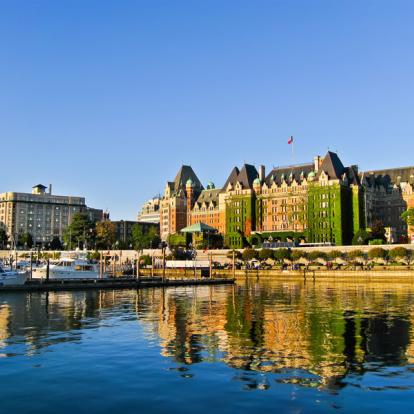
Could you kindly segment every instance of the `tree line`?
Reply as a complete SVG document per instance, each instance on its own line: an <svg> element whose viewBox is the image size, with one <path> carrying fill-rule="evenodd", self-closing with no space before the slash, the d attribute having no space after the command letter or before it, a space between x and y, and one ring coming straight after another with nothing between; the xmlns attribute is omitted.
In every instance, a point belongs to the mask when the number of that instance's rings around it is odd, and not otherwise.
<svg viewBox="0 0 414 414"><path fill-rule="evenodd" d="M131 234L127 240L122 240L117 237L115 224L111 221L93 222L86 213L76 213L73 217L71 224L65 230L63 236L63 240L56 236L49 242L44 247L50 250L73 250L77 248L82 249L127 249L132 248L136 250L140 250L148 248L157 248L160 242L160 238L158 232L155 227L151 227L145 232L140 224L133 224ZM27 249L35 247L34 241L32 236L28 231L20 234L15 242L17 247ZM0 229L0 247L3 249L10 245L10 241L4 229Z"/></svg>

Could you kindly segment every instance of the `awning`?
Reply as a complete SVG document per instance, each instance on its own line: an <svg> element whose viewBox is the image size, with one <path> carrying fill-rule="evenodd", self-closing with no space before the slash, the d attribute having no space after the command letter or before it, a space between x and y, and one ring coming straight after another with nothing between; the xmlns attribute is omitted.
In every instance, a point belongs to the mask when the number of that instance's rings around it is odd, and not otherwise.
<svg viewBox="0 0 414 414"><path fill-rule="evenodd" d="M217 229L208 225L204 223L197 223L195 224L184 228L179 232L186 233L216 233Z"/></svg>

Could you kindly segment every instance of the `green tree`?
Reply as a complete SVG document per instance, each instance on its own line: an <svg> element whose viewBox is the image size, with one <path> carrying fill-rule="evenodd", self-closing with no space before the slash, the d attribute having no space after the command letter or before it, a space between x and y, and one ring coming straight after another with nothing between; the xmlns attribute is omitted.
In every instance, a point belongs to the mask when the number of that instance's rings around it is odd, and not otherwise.
<svg viewBox="0 0 414 414"><path fill-rule="evenodd" d="M53 250L62 250L62 244L60 238L58 236L54 236L51 242L50 243L50 249Z"/></svg>
<svg viewBox="0 0 414 414"><path fill-rule="evenodd" d="M140 257L140 265L143 266L148 266L152 264L152 260L151 256L147 255L143 255L141 256Z"/></svg>
<svg viewBox="0 0 414 414"><path fill-rule="evenodd" d="M328 257L326 253L321 251L311 251L308 256L309 260L313 262L317 261L318 259L327 260Z"/></svg>
<svg viewBox="0 0 414 414"><path fill-rule="evenodd" d="M363 229L359 229L355 234L352 240L352 245L367 245L369 241L371 238L371 234L367 231Z"/></svg>
<svg viewBox="0 0 414 414"><path fill-rule="evenodd" d="M386 237L385 235L386 233L383 222L381 220L377 219L378 220L374 220L371 230L371 239L376 239L386 241Z"/></svg>
<svg viewBox="0 0 414 414"><path fill-rule="evenodd" d="M161 240L155 228L150 228L148 232L144 232L141 224L135 224L132 228L132 234L131 239L133 246L135 250L141 250L151 248L157 248Z"/></svg>
<svg viewBox="0 0 414 414"><path fill-rule="evenodd" d="M105 249L110 249L116 241L116 232L115 223L109 221L96 222L96 244L98 248Z"/></svg>
<svg viewBox="0 0 414 414"><path fill-rule="evenodd" d="M186 235L184 234L169 234L167 240L167 242L170 247L170 248L179 247L186 247Z"/></svg>
<svg viewBox="0 0 414 414"><path fill-rule="evenodd" d="M271 249L264 248L259 251L259 258L262 260L266 260L273 257L273 250Z"/></svg>
<svg viewBox="0 0 414 414"><path fill-rule="evenodd" d="M389 258L394 261L405 260L409 263L411 256L411 251L403 247L397 247L389 251Z"/></svg>
<svg viewBox="0 0 414 414"><path fill-rule="evenodd" d="M327 253L327 255L329 260L334 260L338 258L342 258L344 257L344 253L342 251L338 250L334 250Z"/></svg>
<svg viewBox="0 0 414 414"><path fill-rule="evenodd" d="M382 259L386 260L387 258L387 252L385 249L381 248L371 248L368 253L368 257L371 259Z"/></svg>
<svg viewBox="0 0 414 414"><path fill-rule="evenodd" d="M274 259L280 263L281 263L286 259L290 259L290 250L286 248L279 248L275 250L273 254Z"/></svg>
<svg viewBox="0 0 414 414"><path fill-rule="evenodd" d="M405 221L409 226L414 226L414 208L410 208L401 215L401 219Z"/></svg>
<svg viewBox="0 0 414 414"><path fill-rule="evenodd" d="M359 258L360 259L364 260L365 258L365 253L361 250L353 250L349 252L348 251L347 256L351 262L357 262Z"/></svg>
<svg viewBox="0 0 414 414"><path fill-rule="evenodd" d="M75 247L84 248L86 245L90 247L94 245L95 241L95 225L89 218L87 214L82 212L74 214L70 225L65 230L63 238L66 245L68 249L74 249Z"/></svg>
<svg viewBox="0 0 414 414"><path fill-rule="evenodd" d="M295 262L301 259L302 258L307 258L308 256L307 252L303 250L293 250L291 254L291 259Z"/></svg>
<svg viewBox="0 0 414 414"><path fill-rule="evenodd" d="M24 232L26 233L23 233L18 236L18 240L17 245L20 247L28 248L32 248L34 243L32 235L28 232Z"/></svg>
<svg viewBox="0 0 414 414"><path fill-rule="evenodd" d="M246 248L242 253L242 258L244 261L248 261L253 259L257 259L258 257L258 252L254 249L250 248Z"/></svg>
<svg viewBox="0 0 414 414"><path fill-rule="evenodd" d="M0 248L3 249L7 246L8 240L8 236L6 230L2 228L0 228Z"/></svg>

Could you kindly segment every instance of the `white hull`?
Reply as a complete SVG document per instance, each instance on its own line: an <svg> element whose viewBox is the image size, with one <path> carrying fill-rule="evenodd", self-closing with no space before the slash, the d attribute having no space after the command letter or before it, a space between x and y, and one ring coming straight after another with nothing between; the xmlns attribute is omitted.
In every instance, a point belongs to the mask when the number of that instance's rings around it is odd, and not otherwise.
<svg viewBox="0 0 414 414"><path fill-rule="evenodd" d="M0 286L19 286L24 285L27 280L28 275L26 272L22 273L10 272L6 272L4 273L0 273Z"/></svg>
<svg viewBox="0 0 414 414"><path fill-rule="evenodd" d="M100 277L99 272L93 271L77 271L70 269L55 269L52 267L50 267L49 272L49 280L53 280L76 279L99 279ZM46 279L47 275L47 270L44 268L33 269L32 279Z"/></svg>

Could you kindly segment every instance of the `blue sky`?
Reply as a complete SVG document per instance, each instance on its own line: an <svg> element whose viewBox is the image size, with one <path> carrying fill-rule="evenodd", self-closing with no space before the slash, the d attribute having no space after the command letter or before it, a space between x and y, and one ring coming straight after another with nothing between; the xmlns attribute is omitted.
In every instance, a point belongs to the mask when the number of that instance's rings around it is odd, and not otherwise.
<svg viewBox="0 0 414 414"><path fill-rule="evenodd" d="M268 171L272 166L289 164L292 160L287 138L294 134L296 162L305 162L329 149L337 151L345 164L358 164L362 170L398 166L413 165L414 143L414 1L363 1L317 0L255 1L196 0L192 1L14 0L0 0L0 116L1 160L0 191L27 191L36 183L53 184L55 193L85 196L89 205L109 209L113 219L134 219L141 203L164 189L165 181L173 179L182 162L190 164L205 184L209 179L222 186L232 167L244 163L265 164Z"/></svg>

